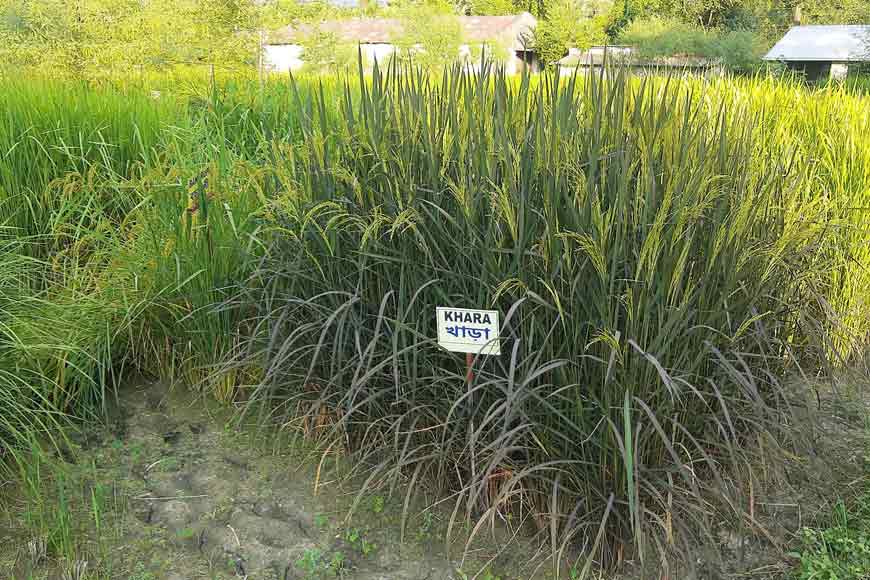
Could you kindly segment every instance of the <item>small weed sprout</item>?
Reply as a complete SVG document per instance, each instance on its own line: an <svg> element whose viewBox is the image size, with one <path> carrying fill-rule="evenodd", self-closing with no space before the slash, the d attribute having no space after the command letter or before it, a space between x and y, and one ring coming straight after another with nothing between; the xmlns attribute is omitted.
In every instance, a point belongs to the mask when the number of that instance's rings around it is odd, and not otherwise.
<svg viewBox="0 0 870 580"><path fill-rule="evenodd" d="M376 495L372 498L371 505L371 509L374 514L380 514L384 512L385 506L385 500L384 496L380 495Z"/></svg>

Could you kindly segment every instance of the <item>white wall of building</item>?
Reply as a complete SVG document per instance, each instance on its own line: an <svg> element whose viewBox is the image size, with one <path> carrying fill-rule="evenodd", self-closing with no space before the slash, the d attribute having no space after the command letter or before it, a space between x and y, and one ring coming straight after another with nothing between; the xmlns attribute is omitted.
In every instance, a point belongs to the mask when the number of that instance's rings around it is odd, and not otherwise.
<svg viewBox="0 0 870 580"><path fill-rule="evenodd" d="M264 67L269 70L280 72L296 71L302 67L304 63L302 57L303 47L299 45L266 45L264 48Z"/></svg>
<svg viewBox="0 0 870 580"><path fill-rule="evenodd" d="M831 79L836 80L843 80L847 78L848 72L848 64L844 63L832 63L831 66L830 73Z"/></svg>
<svg viewBox="0 0 870 580"><path fill-rule="evenodd" d="M296 71L302 68L305 63L303 46L294 44L264 45L263 65L266 69L278 72ZM365 63L370 65L377 59L378 64L385 64L396 50L395 45L383 43L375 43L373 44L361 44L360 49Z"/></svg>
<svg viewBox="0 0 870 580"><path fill-rule="evenodd" d="M380 43L375 44L361 44L360 49L365 63L371 66L376 59L379 65L380 66L386 64L389 60L392 54L396 52L396 48L394 44Z"/></svg>
<svg viewBox="0 0 870 580"><path fill-rule="evenodd" d="M475 45L463 44L459 46L458 55L460 59L464 59L468 67L474 72L480 72L481 54L485 52L488 58L504 65L506 74L512 75L520 72L523 67L523 62L513 50L499 49L485 44Z"/></svg>
<svg viewBox="0 0 870 580"><path fill-rule="evenodd" d="M263 64L265 69L277 72L297 71L305 66L304 48L297 44L283 44L279 45L264 45L263 50ZM486 47L464 44L459 47L459 57L467 59L468 63L476 72L479 68L481 50L487 50L491 56L503 62L507 74L515 74L522 70L523 62L512 50L503 55ZM397 49L396 45L385 43L371 43L358 45L365 63L370 67L376 59L379 64L386 64ZM416 49L423 50L421 46Z"/></svg>

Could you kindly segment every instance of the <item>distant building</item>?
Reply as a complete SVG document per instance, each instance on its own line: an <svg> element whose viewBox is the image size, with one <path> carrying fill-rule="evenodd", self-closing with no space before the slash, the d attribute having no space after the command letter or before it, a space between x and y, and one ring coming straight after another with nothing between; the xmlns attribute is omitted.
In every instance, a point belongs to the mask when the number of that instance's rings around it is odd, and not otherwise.
<svg viewBox="0 0 870 580"><path fill-rule="evenodd" d="M806 25L792 27L786 34L765 56L763 60L780 62L792 69L806 74L808 80L819 80L827 78L841 79L845 77L850 65L864 64L870 62L870 25Z"/></svg>
<svg viewBox="0 0 870 580"><path fill-rule="evenodd" d="M598 69L607 64L625 63L631 56L632 51L631 47L615 46L594 46L584 50L574 47L568 49L568 54L554 64L559 68L560 75L569 76L576 72L587 73L594 69Z"/></svg>
<svg viewBox="0 0 870 580"><path fill-rule="evenodd" d="M264 46L264 63L267 68L276 71L292 71L302 68L305 63L304 45L306 37L319 32L334 35L339 43L358 45L366 62L384 62L397 51L397 43L404 34L402 20L386 18L353 18L354 19L324 21L316 25L289 26L271 33ZM538 71L538 59L530 42L538 21L529 12L517 15L501 16L460 16L456 18L462 32L462 42L457 55L447 55L455 58L470 57L484 47L497 48L509 74L517 73L525 67L532 71Z"/></svg>
<svg viewBox="0 0 870 580"><path fill-rule="evenodd" d="M576 48L568 48L570 53L555 63L561 75L568 76L578 73L583 74L598 71L606 64L611 65L626 66L632 68L636 74L643 74L649 70L658 73L665 72L683 72L704 75L721 75L723 70L720 63L713 60L688 56L679 56L665 57L658 59L648 59L640 58L632 47L624 46L594 46L585 50Z"/></svg>

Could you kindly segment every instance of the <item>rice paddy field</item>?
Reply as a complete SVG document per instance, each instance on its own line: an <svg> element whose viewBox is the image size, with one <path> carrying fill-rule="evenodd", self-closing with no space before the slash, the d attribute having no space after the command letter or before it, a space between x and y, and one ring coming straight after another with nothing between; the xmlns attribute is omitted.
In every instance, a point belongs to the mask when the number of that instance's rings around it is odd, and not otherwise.
<svg viewBox="0 0 870 580"><path fill-rule="evenodd" d="M764 537L758 495L782 486L782 465L807 452L809 413L823 401L814 385L861 364L870 328L870 100L842 87L809 88L798 82L764 77L723 79L633 78L621 70L600 78L505 77L495 67L475 76L455 67L435 76L394 65L368 75L291 79L160 77L85 83L6 75L0 81L0 461L11 487L35 450L63 448L70 432L104 419L118 389L135 375L177 383L233 408L237 417L290 435L317 459L341 455L360 490L397 496L408 512L412 494L450 505L447 533L462 528L472 541L497 523L521 530L546 549L556 572L570 558L572 579L637 563L646 578L713 577L714 557L693 556L719 543L720 524ZM475 357L469 383L464 357L436 346L434 308L441 305L499 310L502 317L502 355Z"/></svg>

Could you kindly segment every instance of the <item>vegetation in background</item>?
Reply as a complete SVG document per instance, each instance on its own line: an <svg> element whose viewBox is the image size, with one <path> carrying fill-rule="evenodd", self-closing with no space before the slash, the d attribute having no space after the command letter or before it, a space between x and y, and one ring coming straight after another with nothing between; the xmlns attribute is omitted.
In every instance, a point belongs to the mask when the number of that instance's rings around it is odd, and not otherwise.
<svg viewBox="0 0 870 580"><path fill-rule="evenodd" d="M402 25L402 34L395 42L400 55L412 57L413 61L428 67L443 66L456 60L462 40L463 32L456 16L450 9L449 5L426 4L420 3L401 8L398 14Z"/></svg>
<svg viewBox="0 0 870 580"><path fill-rule="evenodd" d="M0 20L0 63L23 65L51 70L53 76L66 75L82 78L104 77L141 68L160 68L183 62L219 63L225 66L253 65L256 61L258 16L254 4L245 0L150 0L146 2L123 0L90 0L86 2L67 2L60 0L1 0L0 13L6 13L5 27Z"/></svg>
<svg viewBox="0 0 870 580"><path fill-rule="evenodd" d="M565 55L568 48L617 41L626 27L631 29L621 38L636 40L643 49L664 57L692 50L694 56L721 58L725 64L742 72L790 26L796 1L776 2L697 0L412 0L383 4L362 1L358 7L339 7L325 0L306 2L295 0L156 0L140 1L94 0L70 3L58 0L0 0L0 66L28 67L80 78L103 78L132 70L165 69L183 63L252 70L256 65L262 32L294 24L352 17L397 17L407 20L412 37L401 42L431 46L422 62L441 65L448 48L462 43L458 27L450 25L446 15L516 14L528 10L540 20L536 46L545 62L551 63ZM870 13L869 0L852 0L834 3L812 0L800 2L805 23L863 23ZM328 37L317 36L309 44L317 50L316 63L345 62L346 58L330 59L323 57L333 45Z"/></svg>
<svg viewBox="0 0 870 580"><path fill-rule="evenodd" d="M354 46L341 42L335 33L323 29L315 25L314 29L300 42L304 52L304 66L307 72L317 74L328 73L344 69L357 61L358 49Z"/></svg>
<svg viewBox="0 0 870 580"><path fill-rule="evenodd" d="M727 66L744 73L758 63L758 57L773 45L793 23L795 6L801 6L802 24L864 24L870 16L870 4L865 0L848 0L844 2L828 2L824 0L797 0L773 1L739 0L724 2L717 0L617 0L611 13L611 24L608 30L610 39L623 43L636 43L645 53L660 56L687 55L719 59Z"/></svg>
<svg viewBox="0 0 870 580"><path fill-rule="evenodd" d="M553 63L567 54L569 48L577 48L584 49L594 45L608 44L607 32L613 25L619 13L612 10L611 6L589 6L579 3L575 0L553 2L548 11L547 17L540 21L534 35L537 54L544 64Z"/></svg>
<svg viewBox="0 0 870 580"><path fill-rule="evenodd" d="M648 19L639 19L634 21L623 30L618 39L618 43L635 47L640 57L644 59L655 60L674 56L703 58L719 62L731 69L741 71L750 71L760 66L763 47L759 45L756 36L751 32L743 30L721 31L693 26L676 19L663 19L655 17Z"/></svg>
<svg viewBox="0 0 870 580"><path fill-rule="evenodd" d="M795 6L800 5L804 24L858 24L866 21L868 6L867 0L846 0L835 2L824 0L785 0L781 1L765 0L736 0L725 2L718 0L624 0L625 12L632 18L656 15L680 18L687 23L707 28L748 29L757 30L765 36L771 33L780 34L791 25Z"/></svg>

